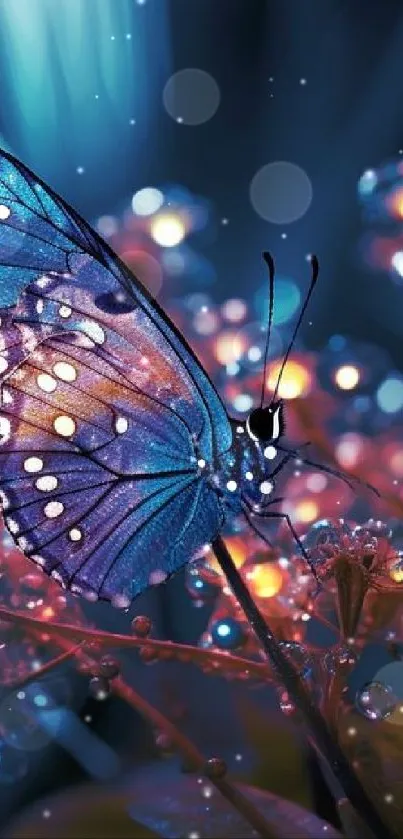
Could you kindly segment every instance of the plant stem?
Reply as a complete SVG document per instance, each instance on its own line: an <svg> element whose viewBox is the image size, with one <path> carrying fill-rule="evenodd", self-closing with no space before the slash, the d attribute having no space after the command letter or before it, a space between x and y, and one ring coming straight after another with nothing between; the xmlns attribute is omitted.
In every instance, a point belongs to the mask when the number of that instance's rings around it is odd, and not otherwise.
<svg viewBox="0 0 403 839"><path fill-rule="evenodd" d="M119 676L111 680L112 692L128 704L144 717L151 725L161 730L168 736L176 750L182 755L193 771L198 771L205 776L208 781L212 783L262 839L276 839L277 834L275 830L248 798L235 786L229 781L223 778L213 778L206 775L206 760L189 738L184 735L175 725ZM82 644L77 645L72 651L66 638L56 636L55 641L65 652L52 662L54 667L56 660L60 661L68 657L75 656L80 662L84 662L91 667L94 663L89 655L83 651Z"/></svg>
<svg viewBox="0 0 403 839"><path fill-rule="evenodd" d="M193 771L197 770L204 775L206 771L206 760L193 743L171 722L157 709L120 678L112 680L112 689L114 693L128 703L153 725L166 733L177 750L191 767ZM268 839L275 839L276 834L264 817L242 792L229 781L223 778L216 778L208 777L208 781L216 787L219 791L236 809L261 837Z"/></svg>
<svg viewBox="0 0 403 839"><path fill-rule="evenodd" d="M105 648L147 648L153 650L162 659L171 657L187 663L191 662L196 665L201 666L211 663L217 666L216 674L220 674L220 669L233 673L249 670L250 674L265 683L269 683L273 680L265 664L259 661L244 658L224 651L205 649L190 645L133 636L118 634L82 626L76 626L65 623L50 622L19 612L0 607L0 620L9 621L26 627L28 631L37 631L49 637L59 636L82 643L87 642L94 642Z"/></svg>
<svg viewBox="0 0 403 839"><path fill-rule="evenodd" d="M395 839L396 836L383 821L353 770L338 743L332 736L325 720L306 689L292 664L277 642L267 622L259 610L237 569L229 552L222 538L217 536L212 545L218 561L234 593L264 651L291 699L302 715L305 723L316 744L353 807L370 830L383 839Z"/></svg>

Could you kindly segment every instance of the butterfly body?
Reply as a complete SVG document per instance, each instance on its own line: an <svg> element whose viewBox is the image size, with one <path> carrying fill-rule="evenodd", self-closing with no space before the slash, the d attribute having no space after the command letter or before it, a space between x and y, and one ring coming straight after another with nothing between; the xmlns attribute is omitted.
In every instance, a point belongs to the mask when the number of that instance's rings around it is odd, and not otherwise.
<svg viewBox="0 0 403 839"><path fill-rule="evenodd" d="M282 432L281 405L273 405L245 423L231 420L216 390L186 342L154 300L101 238L60 198L12 156L0 152L0 282L23 284L16 305L2 312L0 355L1 406L0 411L0 491L5 523L21 550L65 587L94 600L100 597L123 607L151 583L162 581L218 536L223 526L239 513L260 515L273 500L276 450L272 443Z"/></svg>

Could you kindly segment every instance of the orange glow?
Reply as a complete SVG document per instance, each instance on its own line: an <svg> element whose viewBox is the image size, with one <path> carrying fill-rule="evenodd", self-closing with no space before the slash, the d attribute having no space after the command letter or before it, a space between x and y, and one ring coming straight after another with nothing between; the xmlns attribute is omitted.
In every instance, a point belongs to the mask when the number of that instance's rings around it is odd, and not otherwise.
<svg viewBox="0 0 403 839"><path fill-rule="evenodd" d="M394 474L400 477L403 477L403 449L399 449L393 453L390 459L390 465L392 470Z"/></svg>
<svg viewBox="0 0 403 839"><path fill-rule="evenodd" d="M248 574L247 577L250 582L256 596L263 598L270 598L278 594L282 587L283 583L283 576L280 568L275 565L264 564L254 566Z"/></svg>
<svg viewBox="0 0 403 839"><path fill-rule="evenodd" d="M294 361L289 361L286 366L283 372L278 390L278 395L284 399L293 399L301 396L307 393L311 385L311 376L309 371L302 363ZM269 390L274 391L279 373L281 368L281 362L278 362L271 366L267 383Z"/></svg>
<svg viewBox="0 0 403 839"><path fill-rule="evenodd" d="M400 562L390 569L389 574L391 578L394 582L401 583L403 583L403 567L401 561Z"/></svg>
<svg viewBox="0 0 403 839"><path fill-rule="evenodd" d="M246 549L242 541L243 540L236 536L225 539L226 544L230 552L237 569L241 568L247 557ZM213 553L210 553L207 559L209 567L218 574L222 575L222 571L220 566Z"/></svg>
<svg viewBox="0 0 403 839"><path fill-rule="evenodd" d="M399 187L390 197L387 202L388 208L392 213L394 215L399 218L403 218L403 189Z"/></svg>
<svg viewBox="0 0 403 839"><path fill-rule="evenodd" d="M43 608L42 613L42 618L46 620L47 619L51 619L56 616L53 608L49 606Z"/></svg>
<svg viewBox="0 0 403 839"><path fill-rule="evenodd" d="M238 361L246 349L246 344L242 336L234 332L223 332L217 339L215 343L215 354L219 363L225 365Z"/></svg>
<svg viewBox="0 0 403 839"><path fill-rule="evenodd" d="M295 508L295 513L297 517L300 522L307 523L311 522L317 518L319 513L319 508L317 504L312 500L306 499L308 500L303 500L298 503Z"/></svg>

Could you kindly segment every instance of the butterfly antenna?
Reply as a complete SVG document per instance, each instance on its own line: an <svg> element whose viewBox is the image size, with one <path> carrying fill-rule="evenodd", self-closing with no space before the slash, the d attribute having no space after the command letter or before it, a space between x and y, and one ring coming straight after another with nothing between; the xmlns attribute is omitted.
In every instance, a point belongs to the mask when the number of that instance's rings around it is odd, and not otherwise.
<svg viewBox="0 0 403 839"><path fill-rule="evenodd" d="M266 382L266 371L270 341L273 320L274 304L274 287L275 267L273 259L269 252L263 252L263 258L267 265L269 270L269 308L268 323L266 341L264 359L263 373L260 406L262 409L264 401Z"/></svg>
<svg viewBox="0 0 403 839"><path fill-rule="evenodd" d="M311 279L308 291L297 322L287 350L280 368L274 392L272 396L272 402L275 402L280 384L283 373L290 354L292 349L306 310L311 296L317 281L319 272L319 264L316 256L312 255L310 259L312 271L311 275Z"/></svg>

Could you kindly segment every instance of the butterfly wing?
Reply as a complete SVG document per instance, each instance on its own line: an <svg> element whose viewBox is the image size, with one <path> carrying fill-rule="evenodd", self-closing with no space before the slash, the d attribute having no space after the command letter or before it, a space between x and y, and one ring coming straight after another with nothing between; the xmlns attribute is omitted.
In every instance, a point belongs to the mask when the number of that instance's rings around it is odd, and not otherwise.
<svg viewBox="0 0 403 839"><path fill-rule="evenodd" d="M19 162L3 151L0 155L0 284L22 284L25 289L19 299L14 316L14 325L23 325L42 337L63 330L79 330L87 341L93 341L105 357L114 357L114 363L130 377L135 379L138 366L148 365L151 372L148 388L159 398L186 419L192 434L196 435L206 458L215 457L230 448L232 438L231 427L224 407L211 382L183 338L161 309L131 273L95 232L64 202Z"/></svg>
<svg viewBox="0 0 403 839"><path fill-rule="evenodd" d="M100 597L124 607L148 585L159 582L186 562L197 548L213 539L222 524L217 497L202 475L192 454L192 441L179 418L161 404L150 410L147 396L133 386L93 350L75 345L73 336L66 335L56 339L47 339L7 380L8 400L1 409L0 484L6 525L25 554L65 586L94 600Z"/></svg>
<svg viewBox="0 0 403 839"><path fill-rule="evenodd" d="M0 480L7 525L23 550L68 587L76 586L92 596L128 601L150 583L182 566L197 548L213 539L221 525L221 510L216 492L198 470L197 459L204 459L213 469L232 442L231 427L221 400L197 360L171 322L124 265L80 217L18 161L3 153L0 157L0 283L21 282L25 287L18 300L9 327L20 334L18 369L13 362L3 376L2 386Z"/></svg>

